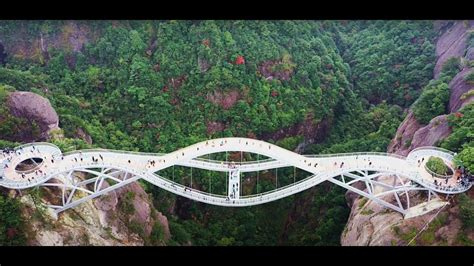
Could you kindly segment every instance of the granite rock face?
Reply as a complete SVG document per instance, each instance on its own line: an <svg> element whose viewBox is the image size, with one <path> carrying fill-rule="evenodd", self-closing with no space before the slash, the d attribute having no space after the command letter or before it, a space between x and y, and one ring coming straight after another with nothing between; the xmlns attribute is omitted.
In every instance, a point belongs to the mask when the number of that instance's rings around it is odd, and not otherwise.
<svg viewBox="0 0 474 266"><path fill-rule="evenodd" d="M126 186L108 193L96 199L87 201L71 209L65 211L56 216L51 214L48 208L42 215L43 219L31 218L38 208L29 194L20 198L25 206L22 210L24 218L30 217L28 225L30 228L28 238L29 245L48 246L58 245L75 246L89 245L106 246L141 246L147 244L146 240L150 235L156 222L162 227L164 235L162 245L171 237L168 221L166 216L154 209L151 200L140 185L136 183L132 183ZM128 212L124 210L124 203L133 206ZM105 181L101 187L103 189L109 186ZM134 197L126 196L131 193Z"/></svg>
<svg viewBox="0 0 474 266"><path fill-rule="evenodd" d="M30 92L25 92L17 91L9 94L6 101L12 115L26 119L27 121L36 123L40 129L39 137L33 136L23 136L24 140L29 142L48 139L50 131L57 129L59 129L59 119L55 110L50 104L49 100L37 94Z"/></svg>
<svg viewBox="0 0 474 266"><path fill-rule="evenodd" d="M398 129L395 136L392 140L388 147L388 152L395 153L405 156L413 149L422 146L429 146L434 145L439 141L448 136L451 132L447 122L447 116L443 115L433 118L428 125L421 125L416 119L410 108L406 117ZM467 39L472 29L474 29L474 21L460 21L448 22L444 21L435 23L435 27L441 29L445 29L443 34L438 38L436 46L437 61L434 71L434 79L438 78L443 64L451 57L459 57L465 59L463 56L468 55L471 48L467 46ZM450 96L448 108L448 114L456 112L469 103L474 102L474 96L467 96L467 92L474 89L473 85L466 82L464 78L474 70L467 65L449 82Z"/></svg>
<svg viewBox="0 0 474 266"><path fill-rule="evenodd" d="M423 245L459 245L459 234L462 233L462 224L459 217L459 206L454 199L450 200L450 204L422 215L413 218L405 219L400 213L384 207L377 203L363 198L356 198L351 207L351 213L347 224L341 236L341 245L346 246L390 246ZM423 197L420 193L411 195L411 200L418 204ZM391 177L387 176L382 176L377 180L383 183L390 183ZM381 197L386 201L394 203L394 197L390 195ZM470 238L474 236L474 231L466 235ZM424 226L430 222L429 230ZM402 202L404 197L401 197Z"/></svg>
<svg viewBox="0 0 474 266"><path fill-rule="evenodd" d="M450 82L449 85L450 90L449 111L452 113L459 111L463 107L468 104L474 101L474 95L468 96L464 95L471 90L474 90L474 85L467 82L464 79L468 74L474 71L472 68L465 67L462 71L457 74Z"/></svg>
<svg viewBox="0 0 474 266"><path fill-rule="evenodd" d="M448 124L448 115L441 115L432 119L428 125L421 128L417 130L413 137L409 151L419 147L426 146L434 146L439 141L447 137L452 131Z"/></svg>
<svg viewBox="0 0 474 266"><path fill-rule="evenodd" d="M397 130L396 135L392 140L388 147L388 153L394 153L405 156L410 152L411 143L414 135L416 131L423 127L416 119L412 111L409 110L408 114Z"/></svg>
<svg viewBox="0 0 474 266"><path fill-rule="evenodd" d="M466 41L469 35L469 30L474 27L474 21L457 21L445 32L439 37L437 41L436 48L437 61L434 70L434 78L438 78L440 74L443 65L449 58L454 57L464 57L467 46L467 42Z"/></svg>
<svg viewBox="0 0 474 266"><path fill-rule="evenodd" d="M410 243L417 245L459 245L459 235L465 233L462 229L459 217L459 206L454 198L450 204L444 207L414 218L406 219L399 213L352 193L348 192L345 198L351 210L351 214L341 237L341 245L358 246L375 246L406 245ZM474 87L463 80L472 70L466 63L461 71L449 82L450 94L449 103L446 114L435 117L426 125L420 124L416 119L411 109L409 109L406 117L399 127L395 136L388 147L388 152L395 153L405 156L412 150L421 146L433 146L446 137L452 132L447 120L448 115L458 111L468 104L474 101L474 97L466 94ZM439 21L434 24L435 29L443 32L437 41L436 50L437 60L434 71L434 78L438 78L443 64L451 57L461 57L461 61L472 60L474 52L472 47L467 47L466 40L474 26L474 21ZM435 217L440 220L437 225L431 225L429 232L424 226ZM412 193L415 199L423 197L422 193ZM467 237L473 239L474 233L467 233ZM380 181L387 178L382 176ZM389 198L385 200L394 200Z"/></svg>

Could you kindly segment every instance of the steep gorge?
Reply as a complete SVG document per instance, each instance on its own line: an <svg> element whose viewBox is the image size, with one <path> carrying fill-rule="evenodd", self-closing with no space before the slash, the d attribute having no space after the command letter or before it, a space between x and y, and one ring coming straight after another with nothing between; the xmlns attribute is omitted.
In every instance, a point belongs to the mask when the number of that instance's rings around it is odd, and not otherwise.
<svg viewBox="0 0 474 266"><path fill-rule="evenodd" d="M424 81L414 80L399 72L412 70L411 75L417 78L424 73L430 52L429 27L422 23L360 22L383 26L386 31L373 37L370 32L360 38L371 38L370 43L384 43L376 52L359 45L350 48L363 50L361 54L343 55L352 49L340 49L337 33L327 33L333 22L264 22L254 25L250 22L168 22L164 23L114 22L112 28L104 27L108 22L92 24L68 21L42 25L42 33L26 36L26 30L12 31L4 41L8 58L7 67L0 69L0 84L14 85L18 90L35 92L50 100L57 112L54 129L65 134L46 134L48 127L44 127L40 138L52 141L63 149L95 147L160 152L168 152L206 138L239 135L271 141L301 153L330 153L371 150L383 151L393 136L388 151L404 154L419 146L431 145L451 134L446 115L455 112L472 100L472 96L461 99L472 87L463 80L470 70L468 64L450 83L449 112L434 118L426 125L419 123L409 109L394 138L393 133L399 124L401 108L396 104L412 102L413 93ZM371 202L364 205L364 200L347 193L351 215L339 242L340 233L350 210L345 205L344 190L330 184L325 184L289 198L254 208L242 209L226 209L200 204L145 185L133 184L61 214L57 220L42 211L36 212L30 194L19 197L25 205L22 216L34 218L28 231L29 245L144 245L148 244L243 245L375 245L405 244L398 235L408 234L413 226L420 226L430 215L404 223L398 213L387 212ZM442 65L451 56L464 56L466 60L472 60L473 50L464 43L472 26L472 22L436 22L443 33L436 46L437 61L434 67L434 76L438 75ZM269 170L260 186L274 189L275 174ZM160 224L162 240L149 243L155 224ZM456 229L455 209L448 206L449 218ZM206 188L209 180L204 177L200 183L194 179L194 187ZM367 55L365 67L351 67ZM256 181L252 180L248 191L257 191ZM406 36L392 43L392 34ZM416 58L408 60L402 46ZM19 133L11 141L26 141ZM185 183L190 180L186 172L180 172ZM440 226L438 234L443 235L447 228ZM234 65L237 57L243 59L242 53L246 60ZM361 99L359 93L369 95L368 100ZM399 26L404 28L398 32L390 30ZM364 31L356 27L349 32ZM450 244L455 237L446 237ZM384 67L379 62L391 62Z"/></svg>
<svg viewBox="0 0 474 266"><path fill-rule="evenodd" d="M372 245L466 245L467 241L473 241L474 233L463 228L460 220L458 198L449 198L449 204L440 210L434 210L424 215L404 220L401 214L382 208L375 203L359 197L352 203L347 203L351 209L350 217L341 238L341 245ZM458 112L461 108L473 102L474 97L460 97L474 88L474 87L465 80L466 75L472 72L472 65L464 63L461 70L449 83L450 95L448 107L445 114L435 117L426 125L420 124L411 110L407 110L407 116L399 127L395 136L388 147L388 152L394 153L406 156L413 149L423 146L434 146L450 135L451 131L447 118L449 114ZM468 35L474 31L474 21L457 21L453 22L436 22L435 27L444 28L443 32L438 38L436 48L437 59L433 78L438 78L443 64L451 57L461 58L461 62L469 62L473 60L471 51L474 47L468 45ZM471 190L468 195L471 199L473 195ZM347 195L354 194L348 191Z"/></svg>

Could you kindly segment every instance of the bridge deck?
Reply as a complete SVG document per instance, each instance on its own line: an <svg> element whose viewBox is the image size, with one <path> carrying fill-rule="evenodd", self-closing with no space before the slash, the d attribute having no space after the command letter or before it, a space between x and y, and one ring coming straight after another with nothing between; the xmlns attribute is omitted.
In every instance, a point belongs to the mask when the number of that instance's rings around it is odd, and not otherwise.
<svg viewBox="0 0 474 266"><path fill-rule="evenodd" d="M20 189L36 186L59 174L74 170L80 171L84 169L99 168L113 168L129 172L169 191L192 199L223 206L248 206L272 201L294 194L337 176L352 172L373 171L401 175L429 190L440 193L451 194L464 192L471 187L458 184L455 178L450 178L447 183L438 179L439 185L434 185L435 178L427 172L424 166L429 156L439 156L448 164L452 164L452 154L434 147L416 149L407 157L384 153L358 153L311 156L303 156L269 143L257 140L244 138L222 138L198 143L167 154L156 154L103 150L85 150L62 154L58 148L50 144L34 143L20 147L11 155L2 155L1 162L9 167L3 167L3 178L0 182L1 186ZM292 166L311 173L311 177L286 187L258 195L240 196L239 172L258 171L288 166ZM182 165L216 171L229 172L228 195L214 195L191 189L160 177L156 173L174 165ZM226 162L207 161L198 158L211 153L224 152L243 151L264 155L270 158L261 162L232 163ZM15 170L16 164L34 157L43 158L43 162L36 171L29 173L20 173Z"/></svg>

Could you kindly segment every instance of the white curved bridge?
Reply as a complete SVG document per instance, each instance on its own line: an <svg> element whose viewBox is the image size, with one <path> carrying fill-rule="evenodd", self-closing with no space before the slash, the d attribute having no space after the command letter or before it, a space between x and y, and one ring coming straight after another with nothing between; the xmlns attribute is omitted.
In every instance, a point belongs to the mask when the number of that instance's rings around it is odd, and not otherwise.
<svg viewBox="0 0 474 266"><path fill-rule="evenodd" d="M257 205L277 200L305 190L325 181L329 181L352 191L384 206L402 213L406 218L416 216L447 204L439 198L437 193L448 194L462 193L470 188L471 184L460 184L453 178L449 178L447 182L443 179L436 179L424 168L429 156L441 157L448 165L452 165L453 153L436 147L426 147L415 149L406 157L393 154L368 152L362 153L315 155L301 155L266 142L247 138L222 138L200 142L167 154L144 153L99 149L85 150L63 153L54 145L47 143L33 143L19 146L12 152L2 155L0 166L0 186L15 189L23 189L38 186L55 188L61 191L60 203L48 205L58 213L90 199L94 198L139 179L143 179L161 188L183 197L210 204L231 207ZM175 165L204 169L214 171L228 172L228 195L212 194L189 188L160 176L159 171ZM240 173L267 170L283 167L295 167L310 173L310 177L272 191L253 195L240 196ZM200 158L204 155L221 152L236 152L234 151L248 152L266 156L270 159L242 163L207 160ZM427 191L425 202L412 207L409 201L413 191ZM74 172L86 172L95 177L82 180L75 176ZM22 170L19 164L28 161L35 166L28 170ZM230 187L236 187L236 192L231 191ZM354 185L363 183L363 188Z"/></svg>

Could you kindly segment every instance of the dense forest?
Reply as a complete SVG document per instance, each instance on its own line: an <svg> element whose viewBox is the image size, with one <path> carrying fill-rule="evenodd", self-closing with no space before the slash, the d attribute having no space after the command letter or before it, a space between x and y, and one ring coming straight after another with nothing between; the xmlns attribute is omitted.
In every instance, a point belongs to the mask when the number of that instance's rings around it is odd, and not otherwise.
<svg viewBox="0 0 474 266"><path fill-rule="evenodd" d="M228 136L238 136L262 139L292 150L304 143L301 153L310 154L361 151L385 151L406 113L405 109L413 105L418 122L425 124L436 115L445 113L449 92L447 84L457 72L459 63L452 59L443 67L443 75L436 80L432 80L435 57L434 41L437 36L430 21L101 21L75 22L75 27L64 21L2 21L0 25L0 39L21 50L36 40L56 36L47 49L6 55L0 68L0 101L10 91L32 91L49 99L59 116L61 130L51 141L64 151L92 147L151 152L169 152L205 139ZM172 238L168 245L339 245L341 233L350 212L344 197L345 190L330 184L325 184L282 200L256 207L233 209L205 205L175 196L143 182L146 191L153 195L155 207L169 218ZM471 105L462 111L463 117L449 117L455 132L440 145L458 152L473 166L472 121L474 109ZM244 190L249 194L267 191L286 184L293 178L304 178L303 173L292 174L294 169L282 169L277 173L267 172L256 182L256 175L245 176ZM39 130L36 126L8 114L3 104L0 108L0 146L13 146L19 142L17 132L26 130L32 134ZM222 176L195 170L192 186L208 192L221 193L225 190L225 181ZM18 203L4 196L0 200L1 213L18 211ZM172 179L189 186L189 169L175 168ZM66 42L72 30L79 31L84 45L79 48ZM2 222L0 240L4 244L18 244L8 241L6 225ZM77 135L78 128L91 137L91 145ZM19 232L22 220L10 221ZM242 160L254 160L256 155L246 153ZM172 176L169 169L162 174L166 177ZM170 212L169 205L175 205L175 211Z"/></svg>

